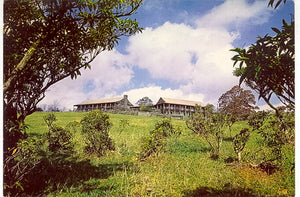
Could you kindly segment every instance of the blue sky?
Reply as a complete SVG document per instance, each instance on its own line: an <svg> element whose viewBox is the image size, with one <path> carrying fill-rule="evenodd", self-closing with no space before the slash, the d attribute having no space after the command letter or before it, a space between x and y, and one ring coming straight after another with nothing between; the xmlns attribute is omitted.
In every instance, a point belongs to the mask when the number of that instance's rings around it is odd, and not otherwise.
<svg viewBox="0 0 300 197"><path fill-rule="evenodd" d="M73 105L85 100L116 97L126 94L134 105L141 97L147 96L155 102L161 97L166 97L201 101L205 104L209 103L216 104L219 97L238 83L238 79L232 75L233 63L230 59L234 54L230 49L237 47L247 47L256 41L258 35L273 34L271 27L281 28L282 19L291 22L291 14L294 14L294 3L290 0L275 10L267 6L268 0L145 0L143 4L133 16L145 30L143 32L130 37L123 37L115 49L101 53L92 63L92 70L82 70L82 75L75 80L65 79L50 88L41 104L51 104L55 102L68 109L72 109ZM261 101L257 104L264 108L265 103Z"/></svg>

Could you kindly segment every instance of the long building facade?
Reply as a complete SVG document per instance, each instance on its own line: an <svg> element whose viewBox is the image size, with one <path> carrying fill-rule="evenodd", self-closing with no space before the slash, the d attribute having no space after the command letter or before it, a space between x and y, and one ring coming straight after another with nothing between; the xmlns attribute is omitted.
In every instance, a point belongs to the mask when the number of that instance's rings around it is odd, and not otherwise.
<svg viewBox="0 0 300 197"><path fill-rule="evenodd" d="M102 111L124 110L128 110L133 106L128 99L128 95L124 95L124 97L111 98L107 99L103 99L91 100L83 101L82 103L74 105L74 107L73 111L80 112L84 112L91 111L97 109L101 110Z"/></svg>
<svg viewBox="0 0 300 197"><path fill-rule="evenodd" d="M80 112L84 112L91 111L97 109L104 111L127 110L136 111L140 108L130 103L130 102L127 95L124 95L124 97L121 97L105 99L90 100L84 101L82 103L74 105L74 107L73 111ZM158 103L151 107L157 112L162 114L175 115L186 116L190 116L196 112L196 107L197 105L201 107L204 107L203 103L196 101L183 100L170 98L161 97L158 101Z"/></svg>
<svg viewBox="0 0 300 197"><path fill-rule="evenodd" d="M203 107L204 106L203 103L197 101L193 101L176 99L161 97L158 101L156 105L154 105L154 109L158 110L159 111L163 114L173 114L180 115L189 116L195 113L196 109L196 105Z"/></svg>

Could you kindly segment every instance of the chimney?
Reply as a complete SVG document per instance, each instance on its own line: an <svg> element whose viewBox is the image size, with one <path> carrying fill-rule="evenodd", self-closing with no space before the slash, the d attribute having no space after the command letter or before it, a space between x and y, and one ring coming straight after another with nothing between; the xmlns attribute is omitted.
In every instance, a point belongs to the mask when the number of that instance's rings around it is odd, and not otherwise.
<svg viewBox="0 0 300 197"><path fill-rule="evenodd" d="M127 108L128 106L128 95L124 95L124 107Z"/></svg>

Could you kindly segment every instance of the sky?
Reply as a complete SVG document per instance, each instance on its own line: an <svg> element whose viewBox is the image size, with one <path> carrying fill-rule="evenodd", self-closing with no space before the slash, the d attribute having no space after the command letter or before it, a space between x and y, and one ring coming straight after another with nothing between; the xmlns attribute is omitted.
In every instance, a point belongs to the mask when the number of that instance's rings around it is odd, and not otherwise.
<svg viewBox="0 0 300 197"><path fill-rule="evenodd" d="M289 23L294 12L294 3L290 0L285 4L281 4L276 10L267 6L269 0L145 0L133 16L145 30L130 37L122 37L118 45L111 51L105 51L99 54L91 64L92 69L81 70L81 75L75 80L67 78L50 87L46 93L46 97L40 102L40 106L45 105L59 104L59 107L69 110L73 110L73 105L78 104L85 100L119 97L127 94L131 103L135 104L138 100L146 96L150 98L154 104L162 97L199 101L205 104L216 104L221 95L239 83L239 79L233 75L233 62L231 58L236 54L229 50L237 47L246 48L257 41L257 36L274 35L271 27L281 28L283 18ZM256 100L258 106L262 109L266 109L267 105L261 100ZM274 105L279 101L273 100Z"/></svg>

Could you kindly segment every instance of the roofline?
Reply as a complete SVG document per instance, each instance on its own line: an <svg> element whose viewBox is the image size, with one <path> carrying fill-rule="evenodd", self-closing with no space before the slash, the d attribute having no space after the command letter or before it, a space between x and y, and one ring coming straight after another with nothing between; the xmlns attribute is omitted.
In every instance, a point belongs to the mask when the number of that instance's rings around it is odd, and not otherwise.
<svg viewBox="0 0 300 197"><path fill-rule="evenodd" d="M166 103L173 104L181 105L194 106L198 105L203 106L205 105L202 102L198 101L194 101L181 99L177 99L164 97L160 97L160 98L156 104L157 105L160 99L163 99ZM167 102L167 100L172 100L175 102ZM183 102L188 102L186 103L181 103ZM179 102L176 102L177 101Z"/></svg>
<svg viewBox="0 0 300 197"><path fill-rule="evenodd" d="M74 105L75 106L85 105L94 104L108 103L112 103L120 101L125 97L116 97L114 98L106 98L102 99L90 100L82 101L84 102Z"/></svg>

